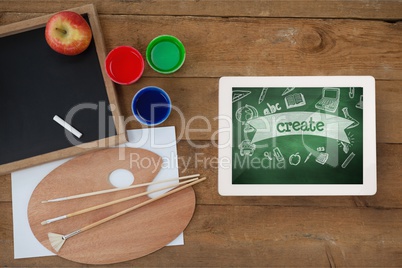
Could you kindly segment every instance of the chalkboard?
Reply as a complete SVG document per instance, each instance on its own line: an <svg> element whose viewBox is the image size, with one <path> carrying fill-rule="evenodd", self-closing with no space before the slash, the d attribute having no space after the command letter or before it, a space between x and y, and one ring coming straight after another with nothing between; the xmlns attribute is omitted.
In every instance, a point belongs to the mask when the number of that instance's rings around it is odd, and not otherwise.
<svg viewBox="0 0 402 268"><path fill-rule="evenodd" d="M374 79L370 77L268 77L221 78L220 89L219 111L221 118L220 123L220 163L230 162L230 167L221 166L219 173L219 193L236 195L253 194L318 194L322 195L351 193L356 194L373 194L376 188L375 121L375 98ZM224 131L229 117L230 128L229 135ZM365 100L363 110L363 95Z"/></svg>
<svg viewBox="0 0 402 268"><path fill-rule="evenodd" d="M124 141L124 131L115 119L120 117L114 86L105 75L103 68L105 53L103 40L93 5L89 5L72 10L83 15L90 25L93 33L93 39L88 49L76 56L65 56L54 51L47 45L44 34L45 26L49 16L5 26L0 29L0 98L1 102L0 109L0 174L19 168L77 154L89 149L98 148L100 139L111 145ZM76 138L52 119L56 115L60 117L82 133L82 137Z"/></svg>
<svg viewBox="0 0 402 268"><path fill-rule="evenodd" d="M249 93L239 100L233 102L233 136L233 168L232 179L233 184L363 184L363 112L360 100L363 96L362 87L324 87L308 88L294 87L238 88L234 87L232 93L235 97L244 92ZM320 106L320 100L327 103ZM330 106L332 102L332 111ZM269 176L266 175L269 170Z"/></svg>

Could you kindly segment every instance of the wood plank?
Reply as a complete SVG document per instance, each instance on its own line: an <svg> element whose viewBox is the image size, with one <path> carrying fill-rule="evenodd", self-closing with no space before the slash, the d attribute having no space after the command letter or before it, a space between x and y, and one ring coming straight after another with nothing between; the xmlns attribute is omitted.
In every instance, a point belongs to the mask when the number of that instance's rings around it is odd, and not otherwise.
<svg viewBox="0 0 402 268"><path fill-rule="evenodd" d="M176 126L177 140L217 140L218 120L218 79L212 78L182 78L178 79L168 78L155 78L145 77L140 79L137 83L131 86L118 86L117 91L121 109L124 116L127 129L132 129L141 128L141 126L135 119L132 114L131 107L131 101L135 93L141 88L150 85L158 86L164 89L171 97L174 108L170 116L161 126L165 126L172 125ZM399 93L402 88L402 80L400 81L376 81L377 115L377 143L402 143L402 122L399 117L402 112L402 94Z"/></svg>
<svg viewBox="0 0 402 268"><path fill-rule="evenodd" d="M115 16L103 15L100 19L108 50L120 45L132 45L144 53L147 45L155 36L162 34L171 34L177 36L185 45L187 52L186 61L182 69L169 77L219 77L227 75L341 75L373 75L376 79L385 80L400 80L402 54L400 50L402 43L402 23L388 23L379 21L359 20L330 20L230 18L191 17L141 16L131 16L127 15ZM0 19L0 24L3 25L22 18L6 12ZM155 73L148 65L144 72L144 76L161 77L165 75ZM31 17L34 14L24 14L20 16ZM393 40L388 40L391 35Z"/></svg>
<svg viewBox="0 0 402 268"><path fill-rule="evenodd" d="M402 134L402 120L400 120L402 112L402 93L401 95L402 85L401 81L376 81L376 108L377 136L377 142L382 143L401 143L402 141L401 132Z"/></svg>
<svg viewBox="0 0 402 268"><path fill-rule="evenodd" d="M396 20L402 18L401 10L402 6L401 1L394 0L372 1L357 0L349 1L327 1L323 0L315 1L301 1L297 0L277 1L243 1L227 0L223 1L205 0L201 1L189 0L185 1L181 0L131 1L114 1L110 0L104 1L99 0L89 1L73 1L63 2L47 0L41 1L35 1L34 5L29 1L10 0L0 3L0 10L10 12L40 12L49 13L82 5L83 3L94 3L101 14L127 14L150 15L182 15L205 16L236 16L259 17L292 17L315 18L360 18Z"/></svg>
<svg viewBox="0 0 402 268"><path fill-rule="evenodd" d="M109 37L118 36L122 38L109 38L106 44L109 48L128 43L136 47L141 51L145 51L148 42L157 35L169 33L174 35L181 39L187 50L187 56L184 67L172 76L179 77L218 77L230 75L348 75L373 75L376 79L399 80L402 67L400 63L402 56L400 49L402 42L402 23L394 24L372 21L336 20L271 19L235 18L202 18L184 17L179 20L175 17L125 16L102 16L102 23L105 35ZM147 68L144 73L145 76L162 76ZM388 40L389 36L393 36L393 40L384 44L384 40Z"/></svg>
<svg viewBox="0 0 402 268"><path fill-rule="evenodd" d="M207 265L240 266L310 266L319 267L330 266L330 262L338 266L378 266L397 265L402 263L402 257L394 252L400 251L402 241L400 220L401 210L349 209L333 208L276 208L261 206L254 207L246 206L220 206L211 208L206 206L199 206L195 217L187 230L187 243L184 252L191 253L192 261L201 266ZM189 265L185 259L181 259L184 266Z"/></svg>
<svg viewBox="0 0 402 268"><path fill-rule="evenodd" d="M362 196L358 197L352 196L336 197L338 196L328 197L305 197L301 196L297 197L221 197L218 193L217 187L218 159L217 149L209 142L205 141L193 141L195 144L204 146L207 148L197 148L186 141L182 141L178 143L178 161L180 173L182 175L199 173L209 178L200 185L193 186L197 193L197 204L210 205L250 205L285 206L324 207L360 207L383 208L402 208L402 195L398 194L402 191L402 165L400 161L400 155L402 155L402 145L392 144L379 144L377 149L378 161L378 168L377 173L378 179L378 190L375 196ZM4 176L0 178L0 201L11 201L11 181L9 176Z"/></svg>
<svg viewBox="0 0 402 268"><path fill-rule="evenodd" d="M199 173L208 177L205 182L195 187L197 194L197 204L242 205L294 206L311 207L364 207L387 208L402 208L402 195L398 194L402 191L402 165L400 161L400 156L402 153L402 145L392 144L377 144L377 193L373 196L324 196L270 197L223 197L218 194L218 168L226 168L218 165L218 159L217 148L206 142L196 142L200 145L209 146L205 148L197 148L188 145L186 141L178 143L179 169L183 174L188 174Z"/></svg>
<svg viewBox="0 0 402 268"><path fill-rule="evenodd" d="M184 266L280 266L305 266L324 267L331 266L386 267L402 265L402 257L399 253L402 246L402 209L347 208L315 208L293 207L255 206L218 206L198 205L194 216L184 233L185 239L185 246L166 247L145 257L127 262L121 265L140 266L167 266L171 267ZM0 226L1 237L0 252L2 266L20 266L75 267L80 265L58 257L54 257L14 260L13 255L11 207L11 203L0 203L0 209L3 214Z"/></svg>
<svg viewBox="0 0 402 268"><path fill-rule="evenodd" d="M15 266L24 267L43 267L47 266L51 267L68 266L74 267L80 265L77 263L71 262L56 256L52 257L40 258L30 258L14 260L13 227L12 210L12 206L10 202L0 202L0 209L1 213L0 222L0 265L3 267L17 267Z"/></svg>
<svg viewBox="0 0 402 268"><path fill-rule="evenodd" d="M11 174L6 174L4 175L0 175L0 202L10 202L12 197L11 192Z"/></svg>

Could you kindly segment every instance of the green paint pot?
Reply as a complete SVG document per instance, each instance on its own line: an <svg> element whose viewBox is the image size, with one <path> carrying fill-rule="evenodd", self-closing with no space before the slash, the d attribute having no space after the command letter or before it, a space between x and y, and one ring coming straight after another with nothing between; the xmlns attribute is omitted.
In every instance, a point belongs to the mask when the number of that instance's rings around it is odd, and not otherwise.
<svg viewBox="0 0 402 268"><path fill-rule="evenodd" d="M185 49L183 45L179 39L173 36L169 35L162 35L153 39L148 45L146 51L146 59L151 68L157 72L164 74L168 74L176 72L183 64L185 60L186 53Z"/></svg>

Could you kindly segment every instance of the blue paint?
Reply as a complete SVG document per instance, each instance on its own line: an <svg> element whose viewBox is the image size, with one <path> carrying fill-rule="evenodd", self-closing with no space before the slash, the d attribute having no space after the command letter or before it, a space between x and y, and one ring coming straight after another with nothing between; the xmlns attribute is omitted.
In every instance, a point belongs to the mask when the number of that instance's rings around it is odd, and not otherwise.
<svg viewBox="0 0 402 268"><path fill-rule="evenodd" d="M153 86L149 86L144 88L137 92L132 101L132 111L134 115L140 123L151 126L159 124L165 121L170 114L171 110L171 103L170 99L168 95L165 91L158 87Z"/></svg>

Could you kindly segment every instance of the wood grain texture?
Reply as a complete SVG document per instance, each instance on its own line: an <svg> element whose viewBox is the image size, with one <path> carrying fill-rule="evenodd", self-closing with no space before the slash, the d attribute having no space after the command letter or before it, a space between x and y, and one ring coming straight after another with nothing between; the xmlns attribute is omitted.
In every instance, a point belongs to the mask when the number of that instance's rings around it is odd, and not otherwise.
<svg viewBox="0 0 402 268"><path fill-rule="evenodd" d="M0 175L0 202L10 202L11 200L11 174L8 174L4 175Z"/></svg>
<svg viewBox="0 0 402 268"><path fill-rule="evenodd" d="M118 98L129 129L138 128L138 124L131 120L130 102L136 91L146 85L157 85L167 90L173 102L184 115L184 125L177 111L162 125L175 125L180 140L178 144L179 166L181 174L200 173L208 177L207 181L194 187L198 199L195 214L185 232L185 247L166 247L143 258L113 265L117 267L137 266L168 267L210 267L215 266L259 267L263 266L280 267L402 267L402 230L401 221L402 195L401 136L402 44L402 1L353 0L349 1L320 1L291 0L287 1L179 0L131 1L95 0L106 43L107 52L117 45L127 44L144 51L149 41L158 34L165 33L176 35L183 41L188 53L185 64L177 73L167 76L158 75L146 65L144 75L135 85L118 87ZM365 197L222 197L217 194L217 149L213 145L217 123L213 120L218 114L218 77L225 75L337 75L372 75L376 78L378 182L378 191L375 196ZM81 267L82 265L57 257L36 258L13 260L11 185L9 176L0 176L0 262L1 266L38 267ZM88 3L89 1L12 0L0 2L0 26ZM199 129L185 136L183 129Z"/></svg>
<svg viewBox="0 0 402 268"><path fill-rule="evenodd" d="M371 75L380 80L389 79L401 80L401 67L402 23L391 24L377 21L335 20L275 19L235 18L213 18L181 17L178 21L177 17L131 16L106 16L101 17L102 26L106 36L118 35L119 39L107 39L106 44L109 48L124 44L131 44L141 51L145 51L147 45L155 36L166 33L177 36L185 45L187 52L186 62L183 66L173 77L218 77L232 75L252 75L256 76L263 75L275 76L294 75ZM144 70L144 76L157 76L149 67Z"/></svg>
<svg viewBox="0 0 402 268"><path fill-rule="evenodd" d="M225 0L221 1L207 0L198 1L196 0L171 0L137 1L116 1L110 0L104 1L100 0L88 1L75 1L62 2L47 0L37 1L26 1L13 0L0 2L0 9L9 12L55 12L64 9L82 5L84 3L94 3L98 8L101 14L116 14L181 15L206 16L239 16L262 17L295 17L318 18L344 18L391 19L401 19L402 2L395 0L371 1L358 0L348 1L327 1L323 0L313 1L300 1L296 0L276 1L261 0L259 1L247 1Z"/></svg>
<svg viewBox="0 0 402 268"><path fill-rule="evenodd" d="M162 34L171 34L177 36L183 43L187 51L186 61L182 68L170 77L218 77L232 75L267 75L272 76L295 75L371 75L380 80L401 80L401 69L402 23L388 23L381 21L360 20L288 19L264 18L235 18L143 16L123 15L119 16L103 15L100 19L104 35L108 37L105 41L108 51L119 45L130 45L135 47L140 51L145 52L147 44L156 36ZM15 20L13 14L7 13L0 18L0 24L5 24ZM164 76L154 72L150 67L146 66L144 76Z"/></svg>
<svg viewBox="0 0 402 268"><path fill-rule="evenodd" d="M276 267L281 266L330 267L332 262L335 266L366 267L400 267L402 260L400 253L402 242L400 237L402 210L385 210L369 208L320 208L296 207L204 205L197 207L193 220L185 231L186 239L186 245L182 247L166 247L144 258L116 264L115 267L136 266L184 267L230 266L255 267L267 266ZM3 265L16 266L79 267L79 264L61 258L53 257L31 259L13 260L12 255L11 204L1 203L0 209L5 212L2 221L0 250Z"/></svg>

